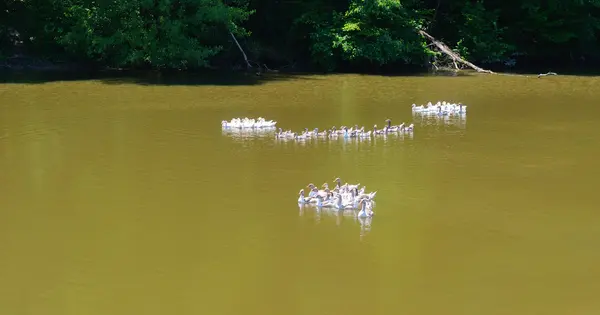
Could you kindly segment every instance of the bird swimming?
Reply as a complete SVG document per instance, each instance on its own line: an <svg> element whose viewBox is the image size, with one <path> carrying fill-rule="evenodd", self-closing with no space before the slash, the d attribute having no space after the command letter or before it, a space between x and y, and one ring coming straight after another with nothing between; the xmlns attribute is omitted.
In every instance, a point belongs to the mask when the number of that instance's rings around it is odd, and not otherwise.
<svg viewBox="0 0 600 315"><path fill-rule="evenodd" d="M321 187L324 189L318 189L313 183L309 183L306 187L311 192L306 197L304 189L299 190L298 204L310 204L319 208L330 208L335 211L354 211L355 216L366 217L370 217L374 215L373 208L375 204L374 199L378 191L370 192L366 192L366 186L361 187L361 183L353 184L348 183L342 184L341 178L337 177L333 180L336 186L331 190L327 181Z"/></svg>
<svg viewBox="0 0 600 315"><path fill-rule="evenodd" d="M234 118L229 121L223 120L221 123L222 128L274 128L277 122L272 120L267 120L262 117L259 117L256 119L245 117L243 118Z"/></svg>

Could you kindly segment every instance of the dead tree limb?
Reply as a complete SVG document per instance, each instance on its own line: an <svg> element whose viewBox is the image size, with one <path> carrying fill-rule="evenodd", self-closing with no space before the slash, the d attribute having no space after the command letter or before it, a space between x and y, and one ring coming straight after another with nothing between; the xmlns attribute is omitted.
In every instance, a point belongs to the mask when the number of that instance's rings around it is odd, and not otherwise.
<svg viewBox="0 0 600 315"><path fill-rule="evenodd" d="M557 75L557 73L551 72L547 72L549 73L542 74L538 74L538 76L536 77L540 78L546 76L553 75Z"/></svg>
<svg viewBox="0 0 600 315"><path fill-rule="evenodd" d="M453 51L446 45L442 42L439 41L429 34L422 30L417 31L425 37L444 54L451 58L456 68L458 69L457 61L477 71L482 73L495 74L494 72L479 67L461 57L460 55Z"/></svg>
<svg viewBox="0 0 600 315"><path fill-rule="evenodd" d="M230 34L236 44L243 56L248 68L252 68L252 66L249 61L246 54L237 40L233 33L230 30Z"/></svg>

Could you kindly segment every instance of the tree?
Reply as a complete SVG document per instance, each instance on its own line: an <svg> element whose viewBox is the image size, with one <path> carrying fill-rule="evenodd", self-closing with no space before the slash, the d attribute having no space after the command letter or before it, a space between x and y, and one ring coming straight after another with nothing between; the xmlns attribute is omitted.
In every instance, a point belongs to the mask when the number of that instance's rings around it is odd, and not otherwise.
<svg viewBox="0 0 600 315"><path fill-rule="evenodd" d="M214 56L223 49L223 43L230 40L229 31L239 35L246 35L245 30L238 25L251 14L243 6L237 7L229 6L218 0L140 0L95 2L91 1L64 0L70 2L64 13L64 26L54 29L58 44L74 55L83 55L92 60L99 61L112 66L150 67L160 69L181 69L205 67L209 65L209 58Z"/></svg>

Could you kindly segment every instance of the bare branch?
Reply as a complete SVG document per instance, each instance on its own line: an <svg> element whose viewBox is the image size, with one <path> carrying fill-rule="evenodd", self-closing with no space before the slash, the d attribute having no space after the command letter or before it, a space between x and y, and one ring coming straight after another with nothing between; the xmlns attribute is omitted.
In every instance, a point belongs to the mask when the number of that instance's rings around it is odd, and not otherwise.
<svg viewBox="0 0 600 315"><path fill-rule="evenodd" d="M433 37L423 30L419 30L418 32L425 37L443 53L451 58L453 62L456 69L460 69L457 64L457 61L477 71L482 73L495 74L494 72L479 67L464 59L460 55L453 51L446 45Z"/></svg>

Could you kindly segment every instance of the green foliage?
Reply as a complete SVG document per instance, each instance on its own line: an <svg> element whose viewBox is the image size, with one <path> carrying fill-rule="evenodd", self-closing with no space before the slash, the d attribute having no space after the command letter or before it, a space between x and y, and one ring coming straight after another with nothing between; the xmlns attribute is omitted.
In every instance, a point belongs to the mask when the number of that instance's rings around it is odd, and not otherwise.
<svg viewBox="0 0 600 315"><path fill-rule="evenodd" d="M338 61L345 61L353 63L364 63L380 65L391 63L402 62L408 64L417 64L422 63L424 59L431 51L427 49L426 41L419 36L416 30L422 27L423 20L404 8L398 0L374 0L370 1L358 0L352 0L347 10L343 13L334 13L330 23L321 22L316 24L310 35L312 56L315 63L320 64L327 70L334 70Z"/></svg>
<svg viewBox="0 0 600 315"><path fill-rule="evenodd" d="M237 58L239 53L231 41L230 31L240 39L251 35L251 41L240 41L252 57L277 59L281 61L304 60L327 71L340 70L349 66L374 67L389 65L400 67L405 64L420 65L434 53L416 30L423 29L457 50L461 55L474 62L504 62L515 53L539 60L580 59L584 57L600 58L598 39L600 32L600 0L465 0L455 1L419 0L255 0L0 0L0 53L6 56L15 52L95 62L102 65L118 67L148 67L158 69L183 69L205 67L216 58Z"/></svg>
<svg viewBox="0 0 600 315"><path fill-rule="evenodd" d="M222 50L221 42L229 38L228 30L242 36L246 32L236 24L248 18L249 12L241 8L230 7L217 0L188 0L184 1L164 0L132 0L109 2L103 5L78 4L74 3L65 11L65 21L71 27L57 30L58 42L73 54L84 54L94 60L98 60L114 66L149 66L160 69L166 68L177 69L204 67L208 65L208 59Z"/></svg>
<svg viewBox="0 0 600 315"><path fill-rule="evenodd" d="M531 0L522 3L519 7L520 14L527 18L517 24L514 30L520 30L521 36L535 44L530 46L530 54L546 54L553 55L567 52L572 53L597 52L597 41L600 28L600 0L554 0L546 2ZM521 40L520 45L526 46Z"/></svg>
<svg viewBox="0 0 600 315"><path fill-rule="evenodd" d="M499 62L506 58L509 54L513 52L514 47L506 42L503 37L506 27L500 27L498 22L499 14L498 10L486 9L482 0L475 2L466 2L462 9L462 16L463 22L459 24L458 31L460 39L457 43L457 49L462 56L469 59L480 60L484 62Z"/></svg>
<svg viewBox="0 0 600 315"><path fill-rule="evenodd" d="M252 12L248 10L245 3L235 1L230 5L225 5L221 0L129 0L125 1L59 0L34 0L26 3L26 8L22 14L28 13L34 17L31 22L21 25L22 36L31 38L29 45L35 49L55 50L60 49L74 57L85 59L116 67L150 67L160 69L182 69L208 66L209 58L219 53L230 39L229 30L238 36L247 36L247 32L241 25Z"/></svg>

